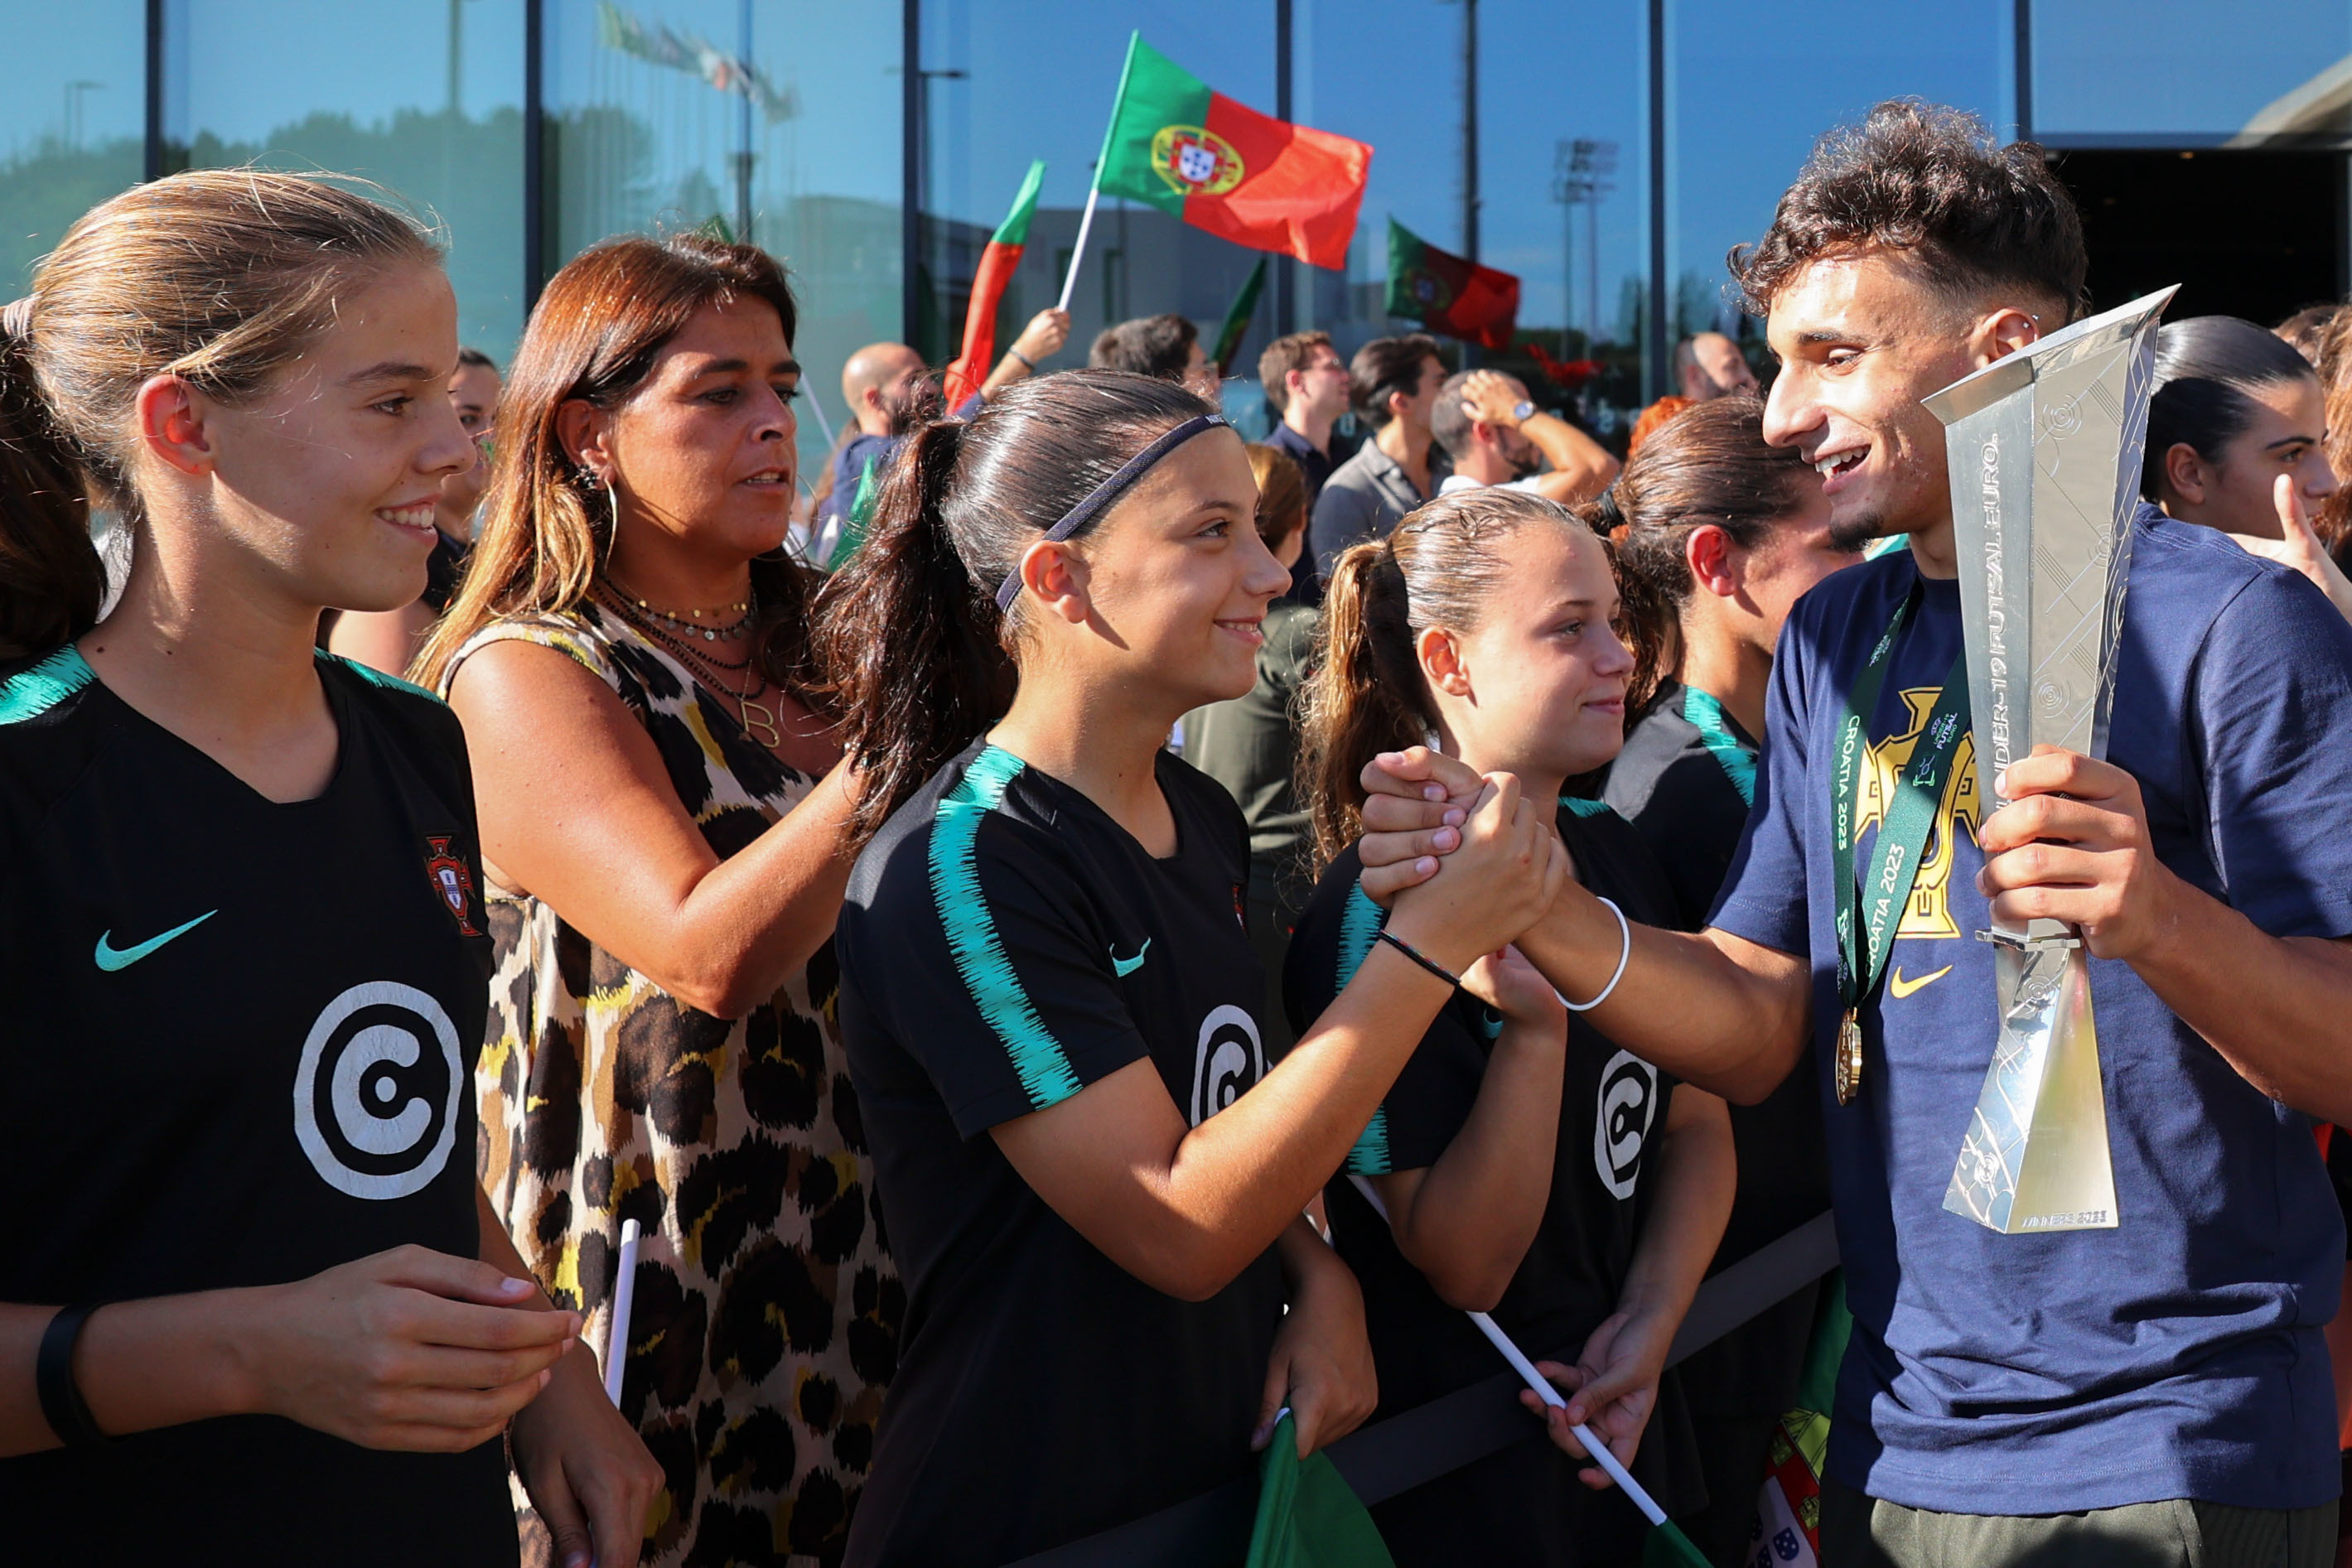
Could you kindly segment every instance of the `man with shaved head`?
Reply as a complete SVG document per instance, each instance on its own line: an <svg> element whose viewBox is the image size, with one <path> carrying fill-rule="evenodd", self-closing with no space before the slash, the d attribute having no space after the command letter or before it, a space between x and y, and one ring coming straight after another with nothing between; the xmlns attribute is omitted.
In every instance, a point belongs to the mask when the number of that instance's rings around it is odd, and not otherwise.
<svg viewBox="0 0 2352 1568"><path fill-rule="evenodd" d="M1675 356L1682 394L1695 403L1734 395L1759 396L1759 381L1740 349L1730 338L1719 332L1701 332L1678 343Z"/></svg>
<svg viewBox="0 0 2352 1568"><path fill-rule="evenodd" d="M884 341L866 345L852 354L843 368L842 392L856 430L834 454L828 482L818 507L810 559L821 564L829 560L841 527L869 464L879 477L904 435L940 413L941 395L939 381L914 349L906 344ZM1034 316L993 369L982 389L955 411L959 417L971 417L991 393L1028 375L1065 345L1070 324L1067 312L1050 308Z"/></svg>

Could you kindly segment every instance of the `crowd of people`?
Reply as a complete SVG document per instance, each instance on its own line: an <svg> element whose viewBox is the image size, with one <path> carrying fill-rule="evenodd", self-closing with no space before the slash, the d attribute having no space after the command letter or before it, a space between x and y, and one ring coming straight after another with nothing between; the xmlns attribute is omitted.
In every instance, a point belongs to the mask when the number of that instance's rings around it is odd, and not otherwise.
<svg viewBox="0 0 2352 1568"><path fill-rule="evenodd" d="M2352 304L2269 328L2209 314L2162 328L2106 758L2043 749L2009 768L2002 810L1977 797L1944 434L1920 400L2086 312L2083 228L2042 155L1955 111L1901 102L1825 136L1734 272L1769 353L1702 333L1620 453L1498 369L1454 370L1434 338L1285 335L1257 362L1273 434L1244 443L1193 324L1161 315L1115 326L1063 372L1068 315L1041 311L957 408L910 347L871 344L842 371L849 419L818 476L798 469L799 298L775 257L707 233L604 241L554 275L506 370L460 345L440 251L415 222L338 183L246 170L175 173L94 207L40 264L0 334L0 978L22 1218L0 1276L0 1483L17 1562L1002 1564L1140 1519L1245 1475L1271 1440L1307 1452L1496 1374L1478 1312L1535 1354L1563 1398L1511 1444L1373 1506L1396 1563L1634 1564L1648 1530L1572 1427L1591 1432L1717 1563L1751 1562L1757 1492L1819 1326L1851 1309L1820 1492L1801 1521L1831 1566L2078 1563L2312 1568L2336 1563L2340 1442L2352 1400L2337 1122L2352 1124L2352 854L2322 806L2352 793L2352 585L2331 553L2352 540ZM1984 928L1996 917L2075 925L2091 954L2120 1220L2109 1228L2001 1236L1941 1208L1999 1026ZM1667 1370L1701 1281L1833 1208L1843 1266ZM1900 910L1885 945L1853 943L1858 867L1885 870ZM1924 837L1889 861L1897 797L1925 788Z"/></svg>

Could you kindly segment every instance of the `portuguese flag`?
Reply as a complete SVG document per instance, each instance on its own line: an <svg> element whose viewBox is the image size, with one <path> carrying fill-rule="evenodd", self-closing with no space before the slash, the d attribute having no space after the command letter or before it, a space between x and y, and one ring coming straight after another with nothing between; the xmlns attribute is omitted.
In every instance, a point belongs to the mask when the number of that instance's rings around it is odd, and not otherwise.
<svg viewBox="0 0 2352 1568"><path fill-rule="evenodd" d="M1360 204L1372 150L1368 144L1262 115L1213 90L1143 42L1132 37L1097 170L1097 192L1140 201L1241 246L1286 254L1327 268L1342 269Z"/></svg>
<svg viewBox="0 0 2352 1568"><path fill-rule="evenodd" d="M973 280L960 355L947 369L944 379L944 407L955 410L984 383L994 360L995 318L1003 292L1021 259L1046 166L1044 161L1034 161L1008 214L982 252Z"/></svg>
<svg viewBox="0 0 2352 1568"><path fill-rule="evenodd" d="M1432 246L1391 218L1388 227L1388 278L1385 308L1390 316L1418 319L1432 330L1497 350L1510 346L1521 287L1517 277L1476 264Z"/></svg>

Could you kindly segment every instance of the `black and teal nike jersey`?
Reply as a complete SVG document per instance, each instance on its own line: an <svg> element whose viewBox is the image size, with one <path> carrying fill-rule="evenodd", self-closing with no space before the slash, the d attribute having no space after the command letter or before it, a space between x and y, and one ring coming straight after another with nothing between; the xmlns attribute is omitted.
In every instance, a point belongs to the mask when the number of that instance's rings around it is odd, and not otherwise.
<svg viewBox="0 0 2352 1568"><path fill-rule="evenodd" d="M909 1295L904 1339L848 1551L851 1564L993 1565L1112 1526L1251 1472L1250 1436L1284 1294L1271 1249L1210 1301L1186 1303L1151 1289L1112 1262L1050 1208L1006 1160L989 1129L1064 1101L1113 1071L1148 1059L1187 1122L1197 1124L1253 1087L1265 1070L1259 1022L1263 974L1244 925L1247 830L1222 788L1163 752L1157 777L1178 826L1177 853L1157 860L1087 798L1003 749L975 743L894 816L857 861L838 928L844 1042L877 1173L877 1203Z"/></svg>
<svg viewBox="0 0 2352 1568"><path fill-rule="evenodd" d="M1492 1315L1528 1354L1573 1362L1587 1338L1616 1308L1641 1229L1643 1192L1664 1123L1673 1081L1571 1013L1549 1197L1539 1230ZM1361 1282L1383 1416L1402 1412L1506 1370L1496 1352L1463 1312L1446 1305L1396 1247L1390 1230L1345 1177L1428 1168L1468 1121L1500 1022L1476 998L1458 990L1430 1027L1326 1196L1335 1245ZM1575 1465L1548 1443L1521 1443L1382 1503L1372 1511L1401 1568L1473 1562L1558 1565L1638 1557L1647 1524L1616 1492L1592 1493L1575 1479ZM1352 977L1386 917L1360 890L1360 860L1351 845L1326 871L1296 926L1285 975L1292 1023L1303 1033ZM1660 870L1632 827L1596 801L1563 801L1557 825L1586 887L1618 903L1634 923L1672 924L1672 898ZM1673 1507L1680 1469L1659 1460L1688 1439L1678 1401L1668 1390L1637 1454L1635 1472Z"/></svg>
<svg viewBox="0 0 2352 1568"><path fill-rule="evenodd" d="M468 768L455 716L425 694L331 659L317 666L341 736L338 766L324 793L305 802L274 803L114 695L69 647L0 680L0 1099L18 1176L8 1245L0 1249L0 1300L26 1303L97 1302L292 1281L407 1242L467 1258L478 1254L472 1074L487 1013L488 958ZM373 1452L273 1416L236 1416L131 1435L104 1447L0 1459L0 1499L14 1562L512 1563L517 1553L499 1444L452 1457Z"/></svg>

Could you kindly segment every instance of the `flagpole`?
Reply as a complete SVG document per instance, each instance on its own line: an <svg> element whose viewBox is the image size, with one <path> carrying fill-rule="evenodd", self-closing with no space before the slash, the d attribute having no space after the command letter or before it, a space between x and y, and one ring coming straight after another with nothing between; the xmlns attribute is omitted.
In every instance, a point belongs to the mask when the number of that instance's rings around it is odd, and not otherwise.
<svg viewBox="0 0 2352 1568"><path fill-rule="evenodd" d="M1487 1313L1470 1310L1465 1314L1528 1385L1548 1406L1565 1408L1567 1401ZM1614 1481L1654 1527L1668 1522L1664 1511L1585 1424L1576 1423L1570 1429L1587 1450L1588 1455ZM1388 1209L1368 1180L1361 1175L1350 1173L1349 1180L1383 1221L1389 1220Z"/></svg>
<svg viewBox="0 0 2352 1568"><path fill-rule="evenodd" d="M1069 267L1065 278L1057 308L1068 311L1099 195L1099 163L1097 182L1090 186L1088 198L1081 218Z"/></svg>
<svg viewBox="0 0 2352 1568"><path fill-rule="evenodd" d="M1110 122L1107 125L1102 148L1093 167L1087 201L1082 215L1069 266L1064 280L1058 308L1068 311L1100 193L1100 183L1111 154L1111 138L1118 126L1119 113L1134 68L1137 50L1141 47L1140 31L1131 31L1128 51L1122 65Z"/></svg>

